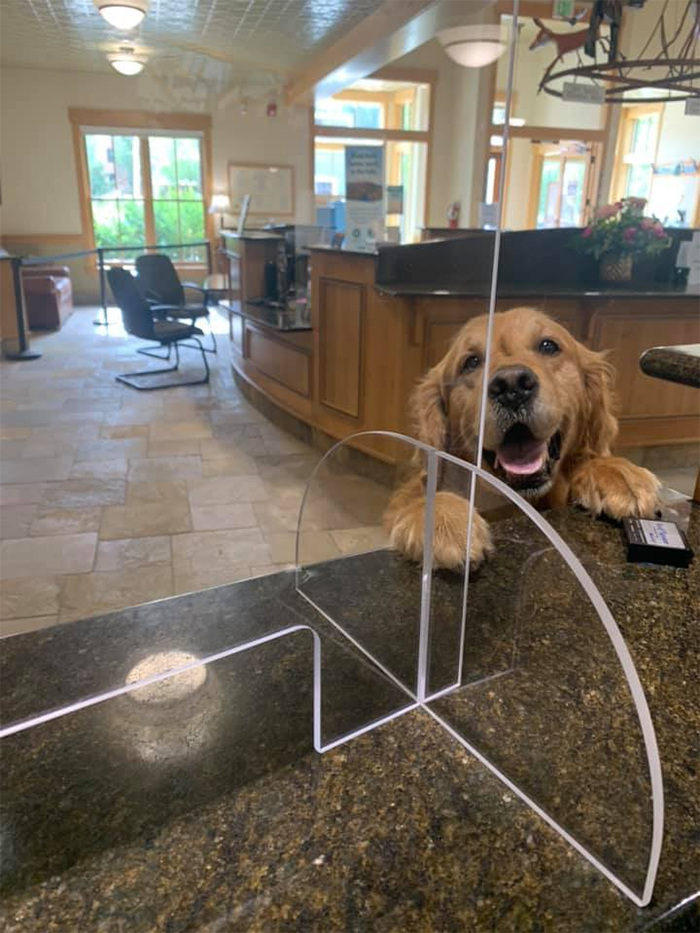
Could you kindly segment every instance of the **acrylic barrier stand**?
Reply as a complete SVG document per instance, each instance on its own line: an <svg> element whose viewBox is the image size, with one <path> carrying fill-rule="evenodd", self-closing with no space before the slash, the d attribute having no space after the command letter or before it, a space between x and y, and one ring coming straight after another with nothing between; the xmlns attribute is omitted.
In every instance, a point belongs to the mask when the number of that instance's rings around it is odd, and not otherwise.
<svg viewBox="0 0 700 933"><path fill-rule="evenodd" d="M223 791L290 763L313 748L320 754L419 707L478 759L639 907L651 900L663 835L663 789L655 733L638 675L616 622L583 565L553 528L528 503L495 478L466 463L400 435L373 432L407 448L424 491L422 563L411 562L390 549L383 517L393 491L350 470L343 441L323 456L308 483L299 514L295 603L282 602L263 578L241 622L234 618L221 643L199 658L158 642L135 658L130 668L102 669L98 682L109 685L97 693L79 682L64 685L63 703L45 709L40 690L29 693L0 731L5 772L12 778L1 805L11 820L22 819L21 768L30 760L51 787L60 757L103 759L104 778L85 801L74 787L61 805L80 814L89 806L105 815L129 813L129 797L153 798L153 811L163 820L215 790ZM473 500L492 521L493 552L464 573L439 568L440 495L448 489ZM16 854L17 871L30 873L36 863L57 871L71 855L60 810L48 799L41 849ZM155 757L167 763L166 782L151 786L148 768L141 783L121 786L114 758L126 753L146 763ZM477 544L472 522L465 529L465 550ZM119 815L131 835L147 831Z"/></svg>

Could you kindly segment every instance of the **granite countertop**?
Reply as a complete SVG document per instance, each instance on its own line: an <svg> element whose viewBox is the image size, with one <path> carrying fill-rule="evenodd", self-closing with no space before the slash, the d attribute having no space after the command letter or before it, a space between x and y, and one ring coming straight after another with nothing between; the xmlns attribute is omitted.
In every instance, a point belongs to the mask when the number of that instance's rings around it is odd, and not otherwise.
<svg viewBox="0 0 700 933"><path fill-rule="evenodd" d="M547 515L593 575L625 636L647 695L659 742L666 792L666 831L654 899L648 908L637 909L431 718L419 709L319 756L311 742L311 654L308 633L301 632L216 663L193 692L163 705L124 695L3 740L2 848L3 920L5 933L247 931L402 933L508 931L572 933L697 929L700 920L693 888L700 866L696 737L700 718L697 690L699 560L687 570L626 563L619 528L572 509ZM636 881L648 835L644 774L607 644L556 554L519 518L494 523L497 554L471 578L464 679L472 685L431 706L488 754L591 845ZM406 695L373 668L294 590L294 574L276 574L6 639L0 659L0 710L5 724L118 685L143 657L175 649L202 656L293 623L312 624L322 638L324 741L403 707ZM379 551L314 567L304 580L304 590L374 651L399 679L410 683L415 659L420 569L389 552ZM462 577L441 571L433 578L431 684L436 688L452 675ZM698 553L700 509L692 511L687 535Z"/></svg>
<svg viewBox="0 0 700 933"><path fill-rule="evenodd" d="M644 352L640 358L640 367L644 373L650 376L694 387L700 387L700 344L689 345L654 347Z"/></svg>
<svg viewBox="0 0 700 933"><path fill-rule="evenodd" d="M684 287L677 287L662 285L651 285L625 288L621 287L595 288L583 286L564 286L560 284L534 283L519 283L515 284L498 281L497 286L497 296L504 298L524 298L549 296L554 297L587 297L620 299L631 298L700 298L700 290L688 291ZM374 286L380 293L398 297L446 296L451 297L490 297L490 283L472 283L444 288L440 287L440 283L414 284L384 284L378 283Z"/></svg>

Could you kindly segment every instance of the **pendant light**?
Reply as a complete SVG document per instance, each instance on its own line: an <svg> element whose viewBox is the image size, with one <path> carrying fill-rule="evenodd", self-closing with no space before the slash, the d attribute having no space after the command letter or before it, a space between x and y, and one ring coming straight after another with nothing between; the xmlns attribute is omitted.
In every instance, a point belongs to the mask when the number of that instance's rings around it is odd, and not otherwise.
<svg viewBox="0 0 700 933"><path fill-rule="evenodd" d="M147 11L147 0L120 0L116 2L112 0L94 0L95 5L102 16L110 25L119 30L128 31L136 28L143 20Z"/></svg>
<svg viewBox="0 0 700 933"><path fill-rule="evenodd" d="M111 53L107 56L110 63L115 70L121 74L127 76L134 76L140 73L143 69L145 65L145 61L141 56L136 56L133 48L124 46L120 48L117 52Z"/></svg>

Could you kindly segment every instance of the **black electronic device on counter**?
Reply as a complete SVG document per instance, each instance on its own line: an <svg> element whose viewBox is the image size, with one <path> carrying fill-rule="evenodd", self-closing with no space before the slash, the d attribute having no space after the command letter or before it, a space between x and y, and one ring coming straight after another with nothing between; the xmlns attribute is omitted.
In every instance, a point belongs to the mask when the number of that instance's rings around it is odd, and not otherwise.
<svg viewBox="0 0 700 933"><path fill-rule="evenodd" d="M623 520L624 533L627 541L627 561L635 562L661 564L684 568L688 567L695 555L684 534L675 522L653 519L627 518Z"/></svg>

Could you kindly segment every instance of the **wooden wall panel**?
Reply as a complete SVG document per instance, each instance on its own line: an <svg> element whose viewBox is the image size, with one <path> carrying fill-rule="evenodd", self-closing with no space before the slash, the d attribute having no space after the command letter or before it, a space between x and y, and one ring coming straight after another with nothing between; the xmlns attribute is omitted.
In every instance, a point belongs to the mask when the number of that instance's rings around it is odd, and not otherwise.
<svg viewBox="0 0 700 933"><path fill-rule="evenodd" d="M238 353L243 353L243 343L244 321L241 315L234 312L230 312L231 324L230 335L233 346Z"/></svg>
<svg viewBox="0 0 700 933"><path fill-rule="evenodd" d="M309 397L311 392L310 363L310 355L284 342L278 341L246 321L244 339L244 356L269 378L305 397Z"/></svg>
<svg viewBox="0 0 700 933"><path fill-rule="evenodd" d="M361 284L322 278L319 284L319 339L319 400L321 404L356 419L360 418L361 410L363 316L366 298L366 288Z"/></svg>

